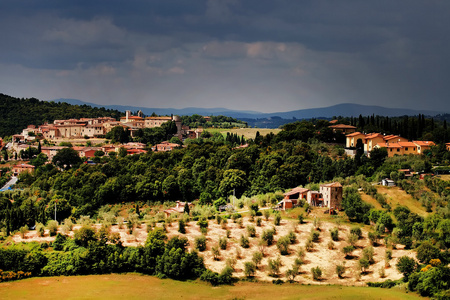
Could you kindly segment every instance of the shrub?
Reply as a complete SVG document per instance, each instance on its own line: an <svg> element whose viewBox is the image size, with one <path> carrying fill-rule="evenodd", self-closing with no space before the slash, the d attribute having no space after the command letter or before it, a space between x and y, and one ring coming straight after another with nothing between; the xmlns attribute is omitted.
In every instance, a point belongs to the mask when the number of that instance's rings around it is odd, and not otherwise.
<svg viewBox="0 0 450 300"><path fill-rule="evenodd" d="M201 274L200 279L201 280L207 282L214 286L218 285L219 281L219 277L218 273L212 271L208 269L207 269Z"/></svg>
<svg viewBox="0 0 450 300"><path fill-rule="evenodd" d="M260 227L262 223L262 218L260 217L259 216L256 220L256 225Z"/></svg>
<svg viewBox="0 0 450 300"><path fill-rule="evenodd" d="M249 246L250 246L248 237L247 237L243 235L241 235L240 240L240 244L242 248L249 248Z"/></svg>
<svg viewBox="0 0 450 300"><path fill-rule="evenodd" d="M369 232L368 235L368 237L370 241L373 246L376 246L378 242L379 234L376 232Z"/></svg>
<svg viewBox="0 0 450 300"><path fill-rule="evenodd" d="M362 231L360 227L357 227L355 226L350 229L350 234L352 235L356 235L358 239L360 239L362 235Z"/></svg>
<svg viewBox="0 0 450 300"><path fill-rule="evenodd" d="M327 245L328 249L331 250L335 249L335 246L333 241L329 241Z"/></svg>
<svg viewBox="0 0 450 300"><path fill-rule="evenodd" d="M218 278L219 285L220 284L231 284L234 280L232 276L234 269L231 267L227 265L226 265L219 275Z"/></svg>
<svg viewBox="0 0 450 300"><path fill-rule="evenodd" d="M206 249L206 237L203 235L201 236L196 237L194 242L195 248L196 249L199 251L205 251Z"/></svg>
<svg viewBox="0 0 450 300"><path fill-rule="evenodd" d="M236 258L227 258L226 261L226 266L227 266L231 267L234 271L235 266L237 262Z"/></svg>
<svg viewBox="0 0 450 300"><path fill-rule="evenodd" d="M312 242L319 242L319 237L320 233L317 231L313 229L312 228L310 235L310 239L311 237Z"/></svg>
<svg viewBox="0 0 450 300"><path fill-rule="evenodd" d="M299 224L303 224L304 222L304 218L303 214L301 214L297 216L298 222Z"/></svg>
<svg viewBox="0 0 450 300"><path fill-rule="evenodd" d="M358 241L358 236L355 234L349 234L348 238L348 242L353 246L355 246L357 241Z"/></svg>
<svg viewBox="0 0 450 300"><path fill-rule="evenodd" d="M264 230L261 236L261 239L265 241L267 245L268 246L272 245L274 237L274 230L272 229L267 229L269 230Z"/></svg>
<svg viewBox="0 0 450 300"><path fill-rule="evenodd" d="M54 250L58 251L63 250L64 245L65 241L66 243L67 237L59 233L56 236L55 240L52 244Z"/></svg>
<svg viewBox="0 0 450 300"><path fill-rule="evenodd" d="M248 225L247 228L247 232L250 237L256 237L256 230L254 226L252 225Z"/></svg>
<svg viewBox="0 0 450 300"><path fill-rule="evenodd" d="M306 254L305 249L302 247L300 247L297 254L298 257L303 260Z"/></svg>
<svg viewBox="0 0 450 300"><path fill-rule="evenodd" d="M256 271L256 265L252 262L245 262L244 267L244 273L246 277L250 277L254 276L254 275Z"/></svg>
<svg viewBox="0 0 450 300"><path fill-rule="evenodd" d="M316 268L311 268L311 272L313 277L313 280L320 280L321 276L322 276L322 272L321 268L317 266Z"/></svg>
<svg viewBox="0 0 450 300"><path fill-rule="evenodd" d="M213 256L213 259L217 261L218 260L220 260L220 251L218 246L215 246L211 247L211 252Z"/></svg>
<svg viewBox="0 0 450 300"><path fill-rule="evenodd" d="M241 251L239 247L236 247L236 259L241 259L242 258L242 254Z"/></svg>
<svg viewBox="0 0 450 300"><path fill-rule="evenodd" d="M285 274L286 278L291 282L293 282L294 281L296 276L298 275L299 271L299 266L295 264L294 264L291 269L288 269Z"/></svg>
<svg viewBox="0 0 450 300"><path fill-rule="evenodd" d="M236 222L239 226L239 228L243 228L243 220L244 219L240 218L236 220Z"/></svg>
<svg viewBox="0 0 450 300"><path fill-rule="evenodd" d="M208 228L208 220L207 220L203 218L197 222L197 225L201 228L199 229Z"/></svg>
<svg viewBox="0 0 450 300"><path fill-rule="evenodd" d="M380 278L384 278L386 277L385 270L385 269L382 265L379 269L379 273L378 271Z"/></svg>
<svg viewBox="0 0 450 300"><path fill-rule="evenodd" d="M252 261L255 265L257 269L258 267L261 262L263 258L263 253L259 251L255 251L253 254L252 259Z"/></svg>
<svg viewBox="0 0 450 300"><path fill-rule="evenodd" d="M373 264L374 262L374 250L372 246L371 246L364 248L362 252L362 256L368 260L370 264Z"/></svg>
<svg viewBox="0 0 450 300"><path fill-rule="evenodd" d="M287 237L289 240L290 244L295 244L297 242L297 238L296 234L292 231L290 231L287 236Z"/></svg>
<svg viewBox="0 0 450 300"><path fill-rule="evenodd" d="M78 245L83 247L87 247L90 241L95 241L96 239L95 234L95 230L89 225L83 225L79 230L75 231L74 236L74 242Z"/></svg>
<svg viewBox="0 0 450 300"><path fill-rule="evenodd" d="M314 244L311 238L312 237L309 237L306 242L305 245L305 247L306 251L311 252L314 248Z"/></svg>
<svg viewBox="0 0 450 300"><path fill-rule="evenodd" d="M387 249L385 253L385 258L388 262L389 261L392 259L392 250L388 249Z"/></svg>
<svg viewBox="0 0 450 300"><path fill-rule="evenodd" d="M330 229L330 234L333 241L339 241L339 232L338 228L333 228L335 229Z"/></svg>
<svg viewBox="0 0 450 300"><path fill-rule="evenodd" d="M225 237L221 237L220 239L219 237L219 241L218 243L221 250L226 250L227 248L227 238Z"/></svg>
<svg viewBox="0 0 450 300"><path fill-rule="evenodd" d="M345 267L342 263L341 265L336 265L336 274L337 274L339 278L343 278L343 274L345 273Z"/></svg>
<svg viewBox="0 0 450 300"><path fill-rule="evenodd" d="M268 221L270 216L270 211L267 209L265 209L263 214L266 221Z"/></svg>
<svg viewBox="0 0 450 300"><path fill-rule="evenodd" d="M288 255L289 253L289 246L290 242L288 237L286 236L278 239L277 243L277 247L280 252L281 255Z"/></svg>
<svg viewBox="0 0 450 300"><path fill-rule="evenodd" d="M359 259L359 266L361 270L362 273L365 273L367 269L370 265L369 260L367 258L363 257Z"/></svg>
<svg viewBox="0 0 450 300"><path fill-rule="evenodd" d="M45 233L45 228L43 224L42 223L38 223L37 225L36 223L36 230L37 234L39 237L43 237Z"/></svg>
<svg viewBox="0 0 450 300"><path fill-rule="evenodd" d="M231 234L231 231L227 229L226 232L226 237L229 238L230 238Z"/></svg>
<svg viewBox="0 0 450 300"><path fill-rule="evenodd" d="M178 232L180 232L180 233L184 234L186 233L185 224L184 220L182 219L181 218L178 222Z"/></svg>
<svg viewBox="0 0 450 300"><path fill-rule="evenodd" d="M348 258L352 255L351 254L355 249L355 247L351 245L347 246L346 245L343 249L343 253L345 254L345 258Z"/></svg>
<svg viewBox="0 0 450 300"><path fill-rule="evenodd" d="M422 263L427 264L430 260L439 258L440 254L440 252L439 248L438 248L427 241L424 241L417 249L417 259Z"/></svg>
<svg viewBox="0 0 450 300"><path fill-rule="evenodd" d="M23 240L24 239L25 239L26 232L27 234L29 230L29 229L27 225L23 225L25 226L20 227L20 234Z"/></svg>
<svg viewBox="0 0 450 300"><path fill-rule="evenodd" d="M320 230L321 225L321 221L320 218L315 217L313 221L313 225L315 229Z"/></svg>
<svg viewBox="0 0 450 300"><path fill-rule="evenodd" d="M47 227L49 231L49 235L51 236L55 236L57 234L58 226L58 222L54 220L52 220L48 222Z"/></svg>
<svg viewBox="0 0 450 300"><path fill-rule="evenodd" d="M276 213L274 219L274 224L275 226L279 226L281 222L281 215L278 213Z"/></svg>
<svg viewBox="0 0 450 300"><path fill-rule="evenodd" d="M278 258L273 260L269 258L268 263L269 275L273 277L275 277L279 276L280 270L280 268L282 265L280 257L276 257Z"/></svg>
<svg viewBox="0 0 450 300"><path fill-rule="evenodd" d="M417 265L414 259L407 256L401 256L396 265L397 270L403 274L406 279L408 278L410 274L414 272L416 269Z"/></svg>

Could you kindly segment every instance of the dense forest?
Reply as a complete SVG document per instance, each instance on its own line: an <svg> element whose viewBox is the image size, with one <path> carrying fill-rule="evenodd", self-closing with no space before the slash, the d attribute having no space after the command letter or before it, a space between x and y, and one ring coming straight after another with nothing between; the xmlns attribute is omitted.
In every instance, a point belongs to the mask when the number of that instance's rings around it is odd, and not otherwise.
<svg viewBox="0 0 450 300"><path fill-rule="evenodd" d="M0 94L0 137L8 136L19 133L30 124L36 125L40 125L46 122L52 123L54 120L61 119L81 118L112 117L117 119L125 114L120 111L93 107L86 105L72 105L65 103L59 103L43 101L34 98L26 99L20 99L2 94Z"/></svg>

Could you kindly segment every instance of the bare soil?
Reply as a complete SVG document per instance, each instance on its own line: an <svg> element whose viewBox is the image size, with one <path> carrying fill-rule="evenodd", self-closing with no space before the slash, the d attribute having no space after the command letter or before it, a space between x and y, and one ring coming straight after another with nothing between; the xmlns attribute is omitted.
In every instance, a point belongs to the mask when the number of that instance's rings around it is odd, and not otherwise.
<svg viewBox="0 0 450 300"><path fill-rule="evenodd" d="M301 224L293 220L282 219L279 226L273 225L273 216L266 222L264 217L260 228L255 222L251 222L249 217L243 217L243 224L242 228L236 223L229 219L225 229L214 220L209 221L207 236L207 250L199 253L204 257L205 265L211 270L219 272L225 267L227 258L236 258L237 248L241 253L241 258L237 258L234 275L238 277L244 277L244 263L251 260L254 252L260 250L258 242L264 229L276 228L276 233L273 244L265 249L265 255L255 275L256 279L262 281L270 281L277 279L268 275L268 260L280 257L282 262L279 278L285 280L284 273L292 267L300 247L304 247L314 225L311 221ZM357 249L352 253L353 259L345 259L342 248L348 245L347 238L350 226L346 224L339 225L339 233L340 241L334 242L335 250L328 249L328 244L331 240L329 230L336 227L335 223L322 220L320 228L320 241L314 244L314 250L306 253L303 264L300 269L300 275L294 280L307 284L332 284L361 286L368 282L383 281L387 279L395 280L403 277L395 268L396 261L402 256L416 257L412 250L404 250L401 245L392 250L393 256L389 266L385 268L385 255L386 247L382 245L374 247L374 257L375 263L370 266L367 274L360 275L358 260L361 256L364 248L370 245L367 235L367 229L362 227L363 237L356 243ZM121 229L118 225L111 226L111 231L119 233L124 246L133 246L144 245L147 235L147 225L144 224L134 230L133 234L129 234L125 226ZM194 220L186 225L186 234L178 233L178 221L166 227L168 238L179 235L184 236L189 240L189 248L193 250L195 238L201 235L199 227ZM290 255L281 256L276 246L276 242L279 238L288 234L291 230L295 232L298 242L289 246ZM47 230L44 237L38 237L35 231L29 231L23 240L19 234L12 236L15 243L35 241L41 242L45 241L49 242L54 240L54 236L49 238ZM211 248L218 245L219 238L225 237L227 228L231 232L226 250L220 250L220 260L214 260ZM253 225L256 229L256 238L249 237L250 247L246 249L242 248L239 242L241 235L247 235L247 225ZM311 267L321 267L323 273L321 281L313 281L311 274ZM336 271L336 264L345 264L344 278L338 278ZM75 225L68 235L73 237L75 230L79 229L82 225ZM385 278L380 278L379 269L384 269ZM101 224L94 224L94 228L100 228Z"/></svg>

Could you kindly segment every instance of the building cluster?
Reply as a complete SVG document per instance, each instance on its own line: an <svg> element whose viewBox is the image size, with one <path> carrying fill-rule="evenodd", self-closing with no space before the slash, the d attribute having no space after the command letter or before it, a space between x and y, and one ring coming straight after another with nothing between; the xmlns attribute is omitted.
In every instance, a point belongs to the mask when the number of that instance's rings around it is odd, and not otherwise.
<svg viewBox="0 0 450 300"><path fill-rule="evenodd" d="M332 210L340 210L341 206L343 191L342 185L338 182L331 183L325 184L320 185L319 191L315 191L300 187L295 188L284 194L284 199L278 203L278 208L284 210L288 209L293 208L299 205L300 201L306 201L310 206L321 207L326 207Z"/></svg>
<svg viewBox="0 0 450 300"><path fill-rule="evenodd" d="M388 157L392 157L395 155L422 154L426 150L435 145L433 141L408 141L408 139L395 135L384 135L380 133L371 133L367 134L359 132L354 132L346 135L346 146L345 151L347 155L354 156L356 153L356 149L358 140L361 140L364 150L364 154L368 155L376 148L386 148L388 153Z"/></svg>
<svg viewBox="0 0 450 300"><path fill-rule="evenodd" d="M160 127L163 124L171 120L176 124L177 130L176 136L182 137L182 135L189 133L183 131L180 116L161 116L153 116L144 118L140 110L137 116L133 116L130 111L126 111L126 115L118 121L110 117L88 118L61 120L56 120L51 124L45 123L39 126L30 125L19 134L13 135L13 142L25 142L34 140L39 133L45 139L54 141L59 139L82 138L99 138L103 137L115 127L120 126L130 131L132 137L139 129ZM188 131L188 128L183 129Z"/></svg>

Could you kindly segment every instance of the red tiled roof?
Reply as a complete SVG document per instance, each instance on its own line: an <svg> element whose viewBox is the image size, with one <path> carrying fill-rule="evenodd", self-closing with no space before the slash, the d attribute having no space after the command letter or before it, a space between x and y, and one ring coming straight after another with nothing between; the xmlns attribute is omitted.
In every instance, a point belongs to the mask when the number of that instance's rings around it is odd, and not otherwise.
<svg viewBox="0 0 450 300"><path fill-rule="evenodd" d="M354 126L342 124L338 124L330 126L329 125L330 128L337 129L356 129L356 127Z"/></svg>
<svg viewBox="0 0 450 300"><path fill-rule="evenodd" d="M299 187L297 187L293 189L288 192L284 193L285 196L289 196L297 193L303 193L308 191L310 190L305 188Z"/></svg>
<svg viewBox="0 0 450 300"><path fill-rule="evenodd" d="M412 142L420 146L434 146L435 144L434 142L430 141L414 141ZM450 143L446 143L449 144L450 144Z"/></svg>
<svg viewBox="0 0 450 300"><path fill-rule="evenodd" d="M370 139L378 137L383 137L383 135L379 133L371 133L367 135L366 134L366 139Z"/></svg>
<svg viewBox="0 0 450 300"><path fill-rule="evenodd" d="M379 147L392 148L401 148L401 146L397 143L379 143L377 144Z"/></svg>
<svg viewBox="0 0 450 300"><path fill-rule="evenodd" d="M415 145L413 142L398 142L399 145L403 147L416 147L416 143Z"/></svg>
<svg viewBox="0 0 450 300"><path fill-rule="evenodd" d="M332 183L325 184L319 185L322 187L342 187L342 185L338 182L334 182Z"/></svg>
<svg viewBox="0 0 450 300"><path fill-rule="evenodd" d="M351 137L361 135L366 135L360 132L355 132L353 133L347 134L346 137Z"/></svg>

